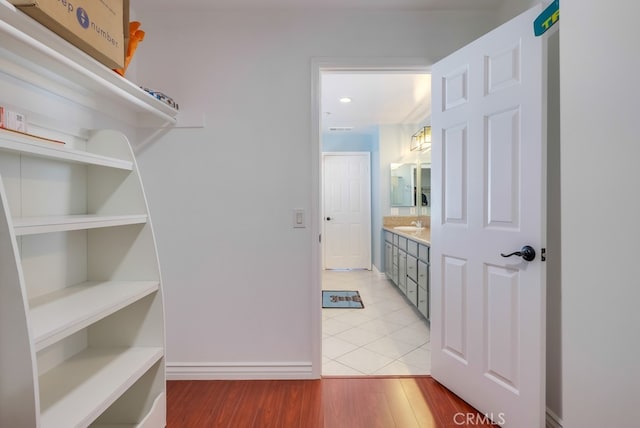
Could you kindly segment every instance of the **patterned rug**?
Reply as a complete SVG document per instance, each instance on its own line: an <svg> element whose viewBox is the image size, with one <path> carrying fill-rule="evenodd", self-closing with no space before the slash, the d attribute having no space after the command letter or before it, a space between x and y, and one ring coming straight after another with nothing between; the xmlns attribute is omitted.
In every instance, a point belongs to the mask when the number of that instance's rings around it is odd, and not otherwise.
<svg viewBox="0 0 640 428"><path fill-rule="evenodd" d="M358 291L346 291L326 290L322 290L322 308L339 308L360 309L364 308L364 305Z"/></svg>

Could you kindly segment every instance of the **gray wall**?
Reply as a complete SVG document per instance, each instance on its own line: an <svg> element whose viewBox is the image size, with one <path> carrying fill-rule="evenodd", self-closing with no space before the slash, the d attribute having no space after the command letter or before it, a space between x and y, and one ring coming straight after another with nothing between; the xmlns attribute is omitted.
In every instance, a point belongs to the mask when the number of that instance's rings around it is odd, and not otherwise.
<svg viewBox="0 0 640 428"><path fill-rule="evenodd" d="M310 361L309 327L305 310L283 309L275 315L269 309L278 294L292 293L299 302L307 302L310 291L298 284L308 282L310 234L291 230L287 221L290 207L310 207L309 148L309 60L320 57L424 57L433 62L494 27L497 19L490 14L372 12L331 14L204 11L179 10L168 15L161 11L140 11L136 16L143 21L147 36L136 57L139 82L165 91L182 104L181 124L200 124L204 115L207 127L176 129L139 155L157 231L167 293L168 359L170 366L186 362L226 373L228 360L251 363L287 360ZM547 387L548 407L562 417L560 355L560 267L550 259L549 274ZM507 0L498 13L499 21L508 20L536 2L529 0ZM558 225L550 218L550 247L559 245ZM559 192L549 189L550 207L559 216ZM248 307L234 313L222 302L244 300ZM386 180L372 180L374 194L385 195ZM558 145L550 146L549 166L557 159ZM239 171L243 172L234 187L224 184ZM186 209L190 221L186 225L175 221ZM377 247L374 242L374 265L379 266ZM255 187L254 170L263 174ZM278 329L287 333L276 338ZM550 175L550 183L559 183ZM229 223L243 227L227 227Z"/></svg>
<svg viewBox="0 0 640 428"><path fill-rule="evenodd" d="M448 14L428 18L419 14L378 12L357 16L243 14L238 12L194 13L183 10L169 16L159 10L139 13L148 35L139 54L139 82L165 91L181 102L188 118L206 116L206 129L176 129L139 155L156 225L167 293L168 362L190 362L224 370L226 361L252 362L309 361L311 348L305 304L311 291L299 285L308 281L311 236L294 233L288 226L288 210L294 206L309 207L309 80L308 64L311 57L424 56L434 61L490 29L495 17ZM639 146L635 142L638 87L629 73L640 65L635 43L635 18L640 10L636 2L627 1L611 6L575 0L563 0L560 45L562 143L560 151L561 232L550 219L549 228L558 247L561 236L562 270L550 260L549 311L557 313L560 301L561 321L548 316L549 355L547 376L549 408L562 417L565 426L635 426L640 370L636 369L640 354L637 332L640 288L634 268L640 211L637 194ZM259 197L249 197L253 179L239 179L239 190L225 186L226 178L238 169L256 171L270 165ZM510 0L501 8L500 21L513 16L534 2ZM284 292L303 304L298 308L270 309ZM223 306L230 301L246 304L235 312ZM548 196L557 204L559 193L551 188ZM558 147L550 145L550 156L557 161ZM229 223L249 225L245 228L227 228Z"/></svg>
<svg viewBox="0 0 640 428"><path fill-rule="evenodd" d="M611 3L577 0L561 0L560 64L562 207L562 333L563 422L565 427L635 427L639 425L638 406L640 402L640 309L640 281L638 273L638 244L640 237L640 200L638 189L640 182L638 131L638 113L640 109L640 90L635 73L640 67L637 22L640 11L639 2L627 0Z"/></svg>
<svg viewBox="0 0 640 428"><path fill-rule="evenodd" d="M312 247L318 240L308 229L292 229L292 208L311 210L314 191L311 160L316 149L311 140L311 63L314 58L421 58L432 63L486 32L495 22L494 14L485 12L349 11L188 10L180 6L169 12L160 9L136 11L147 35L137 51L137 80L145 86L162 90L181 104L181 124L207 124L202 128L176 128L138 154L153 217L163 274L166 299L168 375L195 377L307 377L320 339L313 327L321 309L310 306L316 292L313 275Z"/></svg>

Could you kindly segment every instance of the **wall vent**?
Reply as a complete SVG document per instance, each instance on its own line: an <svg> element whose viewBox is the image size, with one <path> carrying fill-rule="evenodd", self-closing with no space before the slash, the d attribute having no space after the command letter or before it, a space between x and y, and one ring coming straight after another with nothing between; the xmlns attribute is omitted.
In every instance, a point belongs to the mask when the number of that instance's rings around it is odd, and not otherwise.
<svg viewBox="0 0 640 428"><path fill-rule="evenodd" d="M329 131L332 132L345 132L352 131L353 129L353 127L329 127Z"/></svg>

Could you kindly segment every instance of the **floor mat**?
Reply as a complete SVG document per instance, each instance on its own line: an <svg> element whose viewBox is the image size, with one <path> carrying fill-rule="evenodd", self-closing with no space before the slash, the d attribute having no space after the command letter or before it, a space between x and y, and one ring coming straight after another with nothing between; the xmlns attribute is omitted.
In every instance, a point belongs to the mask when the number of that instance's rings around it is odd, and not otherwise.
<svg viewBox="0 0 640 428"><path fill-rule="evenodd" d="M364 305L358 291L348 291L326 290L322 290L322 308L339 308L360 309L364 308Z"/></svg>

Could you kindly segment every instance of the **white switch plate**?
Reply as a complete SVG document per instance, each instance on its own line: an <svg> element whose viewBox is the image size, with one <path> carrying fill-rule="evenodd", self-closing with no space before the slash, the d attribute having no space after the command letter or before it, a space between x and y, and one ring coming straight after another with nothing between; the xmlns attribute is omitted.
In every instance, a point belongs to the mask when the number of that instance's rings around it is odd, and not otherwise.
<svg viewBox="0 0 640 428"><path fill-rule="evenodd" d="M305 210L303 209L293 209L293 227L296 228L305 228L306 226L306 219Z"/></svg>

